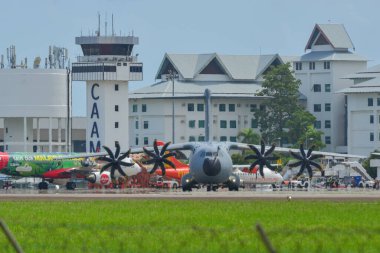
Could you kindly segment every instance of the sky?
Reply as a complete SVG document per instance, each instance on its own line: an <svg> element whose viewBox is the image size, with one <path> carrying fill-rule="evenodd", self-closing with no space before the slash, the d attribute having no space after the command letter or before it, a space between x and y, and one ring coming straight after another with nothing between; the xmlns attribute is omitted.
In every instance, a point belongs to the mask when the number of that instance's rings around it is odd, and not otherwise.
<svg viewBox="0 0 380 253"><path fill-rule="evenodd" d="M111 30L111 16L114 16L114 33L124 35L133 34L139 37L140 43L134 49L134 54L139 54L139 59L144 65L144 80L130 83L130 91L155 83L155 75L165 53L213 53L239 55L279 54L285 56L299 56L305 53L304 49L315 24L337 23L344 25L355 47L355 53L364 56L369 60L368 66L372 66L380 63L380 34L378 26L380 19L378 13L380 1L376 0L286 0L193 0L189 1L179 0L12 0L2 1L2 12L0 16L0 53L6 57L6 49L11 45L16 45L17 63L26 57L30 67L35 57L39 56L43 59L48 56L49 44L67 48L71 62L75 62L77 56L82 55L80 47L75 44L75 36L94 34L98 21L97 14L101 14L101 33L104 34L104 24L107 17L109 35ZM85 116L86 110L85 82L73 82L73 116Z"/></svg>

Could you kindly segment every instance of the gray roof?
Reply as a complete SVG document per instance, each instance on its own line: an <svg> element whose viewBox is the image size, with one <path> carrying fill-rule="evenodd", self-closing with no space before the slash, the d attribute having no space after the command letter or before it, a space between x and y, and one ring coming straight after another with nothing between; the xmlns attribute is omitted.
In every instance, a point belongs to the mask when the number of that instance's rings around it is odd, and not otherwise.
<svg viewBox="0 0 380 253"><path fill-rule="evenodd" d="M210 90L212 97L228 97L251 98L260 98L254 94L262 88L260 84L251 83L231 82L187 82L176 80L174 81L175 97L179 98L190 97L200 97L204 96L204 92L206 88ZM172 81L164 81L130 92L129 95L129 99L140 98L172 98Z"/></svg>
<svg viewBox="0 0 380 253"><path fill-rule="evenodd" d="M258 79L263 72L276 60L283 64L282 60L278 54L268 55L222 55L213 53L211 54L166 54L161 63L156 75L156 79L161 79L161 75L165 70L165 63L170 62L178 73L185 79L194 79L212 60L216 59L227 75L233 80L243 81L247 80L252 81Z"/></svg>
<svg viewBox="0 0 380 253"><path fill-rule="evenodd" d="M348 88L342 89L344 90L339 91L339 93L367 93L380 92L380 76L377 77L352 86Z"/></svg>
<svg viewBox="0 0 380 253"><path fill-rule="evenodd" d="M345 49L354 48L354 46L343 24L316 24L305 48L305 50L310 49L315 40L318 38L317 34L322 34L327 40L331 46L335 49Z"/></svg>
<svg viewBox="0 0 380 253"><path fill-rule="evenodd" d="M347 51L346 52L328 51L313 51L301 56L300 61L366 61L368 60L364 57Z"/></svg>

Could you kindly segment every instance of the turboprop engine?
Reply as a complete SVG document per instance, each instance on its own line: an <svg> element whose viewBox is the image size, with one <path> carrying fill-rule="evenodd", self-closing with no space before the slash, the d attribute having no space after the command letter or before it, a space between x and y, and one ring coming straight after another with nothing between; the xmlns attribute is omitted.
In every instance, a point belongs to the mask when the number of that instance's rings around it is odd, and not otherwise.
<svg viewBox="0 0 380 253"><path fill-rule="evenodd" d="M91 183L95 184L108 185L112 182L110 173L109 171L105 171L101 173L99 172L94 172L89 175L86 179Z"/></svg>

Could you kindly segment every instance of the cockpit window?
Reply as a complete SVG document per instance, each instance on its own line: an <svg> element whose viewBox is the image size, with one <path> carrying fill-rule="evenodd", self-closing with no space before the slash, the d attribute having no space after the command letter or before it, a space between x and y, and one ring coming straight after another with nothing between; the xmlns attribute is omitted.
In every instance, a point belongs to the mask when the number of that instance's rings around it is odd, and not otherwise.
<svg viewBox="0 0 380 253"><path fill-rule="evenodd" d="M212 156L212 152L206 152L206 156Z"/></svg>

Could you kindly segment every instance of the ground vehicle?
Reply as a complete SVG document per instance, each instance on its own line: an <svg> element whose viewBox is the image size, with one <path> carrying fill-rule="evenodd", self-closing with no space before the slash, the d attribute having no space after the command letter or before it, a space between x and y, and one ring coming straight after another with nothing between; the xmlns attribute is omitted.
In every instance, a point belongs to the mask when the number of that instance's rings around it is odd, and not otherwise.
<svg viewBox="0 0 380 253"><path fill-rule="evenodd" d="M153 177L153 181L152 179L149 184L150 184L151 187L160 188L171 188L176 189L180 186L178 181L174 179L168 179L164 177L159 176L154 178Z"/></svg>

